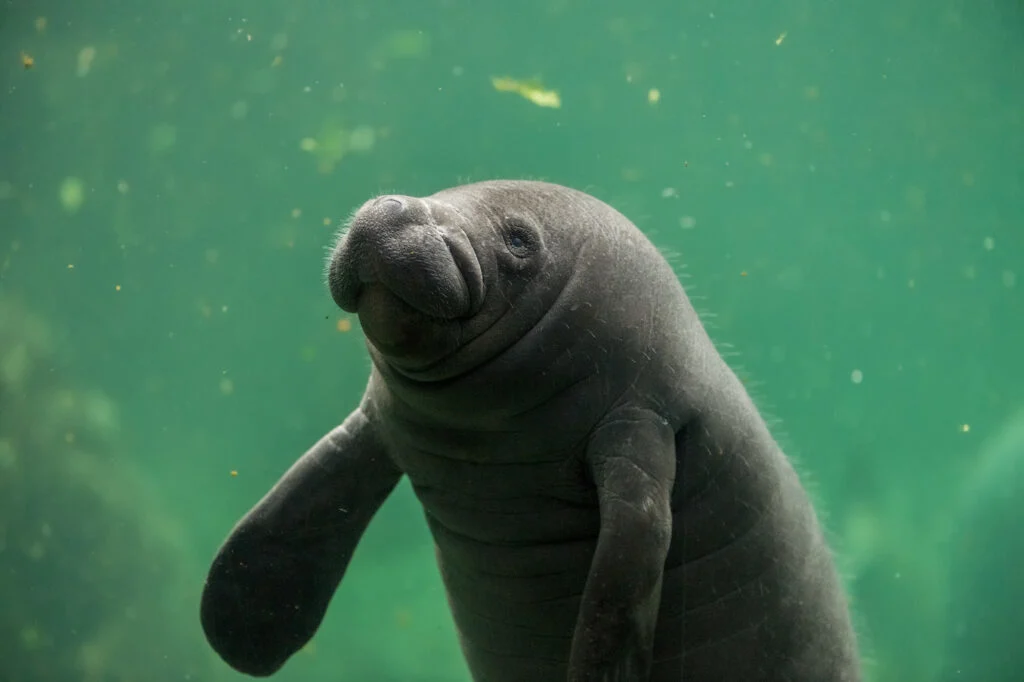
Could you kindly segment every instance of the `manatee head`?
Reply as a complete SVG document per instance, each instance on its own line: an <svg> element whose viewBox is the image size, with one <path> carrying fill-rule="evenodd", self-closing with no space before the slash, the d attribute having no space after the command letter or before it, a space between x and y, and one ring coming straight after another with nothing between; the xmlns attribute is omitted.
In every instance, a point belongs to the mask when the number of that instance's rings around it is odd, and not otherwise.
<svg viewBox="0 0 1024 682"><path fill-rule="evenodd" d="M339 307L358 316L373 357L411 379L435 381L463 374L491 361L529 337L550 339L550 334L581 334L559 311L560 305L592 309L585 297L603 298L602 288L612 287L629 270L633 249L618 249L623 237L646 242L629 221L594 197L558 185L527 181L490 181L455 187L424 198L395 195L376 196L358 209L341 233L331 253L327 270L330 293Z"/></svg>

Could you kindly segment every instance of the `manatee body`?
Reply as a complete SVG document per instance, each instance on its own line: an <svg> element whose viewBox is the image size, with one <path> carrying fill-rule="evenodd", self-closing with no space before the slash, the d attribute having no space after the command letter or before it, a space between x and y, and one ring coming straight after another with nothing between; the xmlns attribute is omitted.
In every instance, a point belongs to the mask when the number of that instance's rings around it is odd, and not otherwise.
<svg viewBox="0 0 1024 682"><path fill-rule="evenodd" d="M832 682L860 680L855 638L840 581L808 496L740 383L715 350L670 266L632 222L591 195L541 182L489 181L444 190L430 197L382 196L363 204L342 233L329 260L328 281L335 303L360 317L373 367L361 405L310 449L236 526L213 561L202 598L201 621L211 645L232 667L254 676L271 675L314 635L367 522L405 474L423 506L465 658L476 682Z"/></svg>
<svg viewBox="0 0 1024 682"><path fill-rule="evenodd" d="M1024 409L1020 409L1008 419L1000 431L981 451L973 475L967 478L957 505L950 549L948 615L943 649L944 663L940 682L1019 682L1024 676L1024 653L1020 642L1024 624L1024 528L1021 521L1024 508Z"/></svg>

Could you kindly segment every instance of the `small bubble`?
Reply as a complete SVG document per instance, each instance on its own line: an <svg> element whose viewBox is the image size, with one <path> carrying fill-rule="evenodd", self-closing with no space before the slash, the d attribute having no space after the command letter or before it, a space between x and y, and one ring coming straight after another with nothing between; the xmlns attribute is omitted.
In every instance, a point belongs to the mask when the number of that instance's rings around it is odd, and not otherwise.
<svg viewBox="0 0 1024 682"><path fill-rule="evenodd" d="M852 383L857 384L861 384L863 380L863 375L862 371L858 369L854 369L851 373L851 379Z"/></svg>

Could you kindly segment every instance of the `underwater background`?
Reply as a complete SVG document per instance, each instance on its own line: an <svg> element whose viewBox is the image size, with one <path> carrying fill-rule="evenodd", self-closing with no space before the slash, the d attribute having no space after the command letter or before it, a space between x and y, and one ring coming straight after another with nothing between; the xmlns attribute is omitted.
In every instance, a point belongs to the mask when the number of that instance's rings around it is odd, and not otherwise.
<svg viewBox="0 0 1024 682"><path fill-rule="evenodd" d="M336 309L322 281L325 250L350 212L378 192L424 195L461 182L503 177L543 179L582 188L622 210L670 257L717 345L746 384L815 497L847 580L871 682L1018 682L1023 679L1024 426L1024 4L1017 0L599 2L592 0L199 1L0 0L0 682L216 682L240 679L206 645L198 622L198 598L210 559L234 523L321 434L342 420L361 396L370 367L357 321ZM421 511L404 483L371 524L316 639L274 678L286 681L467 682Z"/></svg>

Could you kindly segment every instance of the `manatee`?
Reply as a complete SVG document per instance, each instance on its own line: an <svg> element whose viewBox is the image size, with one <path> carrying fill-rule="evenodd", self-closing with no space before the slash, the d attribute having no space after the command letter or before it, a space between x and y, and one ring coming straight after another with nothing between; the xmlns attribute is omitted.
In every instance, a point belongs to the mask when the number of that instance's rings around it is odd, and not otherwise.
<svg viewBox="0 0 1024 682"><path fill-rule="evenodd" d="M326 268L330 293L340 309L358 315L373 366L359 406L308 450L237 524L214 558L202 595L201 622L211 646L231 667L253 676L270 676L314 636L367 524L404 474L423 508L464 657L475 682L855 682L861 675L848 603L811 500L740 381L715 349L669 263L625 216L593 196L560 185L531 181L486 181L443 190L429 197L382 195L362 205L339 236Z"/></svg>

